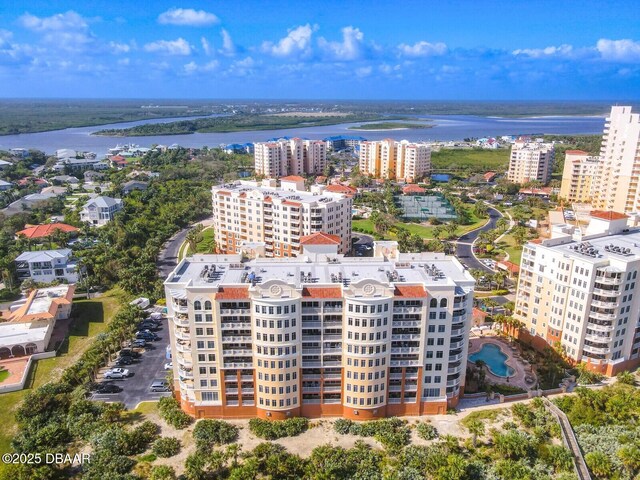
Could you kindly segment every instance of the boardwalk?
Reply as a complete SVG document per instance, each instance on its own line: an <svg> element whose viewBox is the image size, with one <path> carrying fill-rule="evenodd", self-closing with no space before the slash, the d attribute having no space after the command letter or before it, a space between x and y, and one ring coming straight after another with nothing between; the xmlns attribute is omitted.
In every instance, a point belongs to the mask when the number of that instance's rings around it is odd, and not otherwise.
<svg viewBox="0 0 640 480"><path fill-rule="evenodd" d="M591 480L591 477L573 430L565 414L554 404L547 399L544 399L544 404L549 410L559 421L562 431L563 439L566 447L570 449L574 458L574 464L577 473L580 480Z"/></svg>

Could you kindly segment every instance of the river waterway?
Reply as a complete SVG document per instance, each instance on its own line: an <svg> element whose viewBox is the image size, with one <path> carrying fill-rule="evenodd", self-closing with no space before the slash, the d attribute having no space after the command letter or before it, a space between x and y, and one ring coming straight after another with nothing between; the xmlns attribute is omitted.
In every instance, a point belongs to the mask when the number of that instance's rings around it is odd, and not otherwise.
<svg viewBox="0 0 640 480"><path fill-rule="evenodd" d="M137 137L108 137L91 135L91 133L104 129L125 128L148 123L165 123L181 119L146 120L99 126L92 126L36 133L0 136L0 151L12 148L35 148L50 154L61 148L67 148L83 151L92 151L100 155L106 154L108 149L118 144L133 143L147 147L153 144L171 145L175 143L187 147L218 146L222 144L255 142L283 136L319 139L335 135L358 135L370 140L393 138L397 140L406 139L412 141L438 141L461 140L465 138L510 135L545 134L602 134L606 117L588 116L561 116L510 118L463 115L432 115L416 117L415 122L423 121L435 125L428 129L405 129L372 131L350 130L349 127L363 124L363 122L313 127L274 130L248 131L225 133L198 133L187 135L168 135Z"/></svg>

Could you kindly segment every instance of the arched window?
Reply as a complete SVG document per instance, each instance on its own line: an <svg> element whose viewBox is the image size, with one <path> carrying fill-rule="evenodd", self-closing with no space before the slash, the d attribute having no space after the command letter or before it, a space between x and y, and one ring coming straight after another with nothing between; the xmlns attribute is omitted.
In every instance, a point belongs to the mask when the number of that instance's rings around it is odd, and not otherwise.
<svg viewBox="0 0 640 480"><path fill-rule="evenodd" d="M206 310L210 310L212 309L212 305L211 301L207 300L206 302L205 300L204 309Z"/></svg>
<svg viewBox="0 0 640 480"><path fill-rule="evenodd" d="M201 307L201 302L199 301L195 301L194 304L194 308L195 310L199 310L203 309Z"/></svg>
<svg viewBox="0 0 640 480"><path fill-rule="evenodd" d="M438 303L437 300L438 299L432 298L430 301L430 307L433 308L437 308Z"/></svg>
<svg viewBox="0 0 640 480"><path fill-rule="evenodd" d="M441 299L440 303L440 307L443 308L447 307L447 300L448 299L445 298Z"/></svg>

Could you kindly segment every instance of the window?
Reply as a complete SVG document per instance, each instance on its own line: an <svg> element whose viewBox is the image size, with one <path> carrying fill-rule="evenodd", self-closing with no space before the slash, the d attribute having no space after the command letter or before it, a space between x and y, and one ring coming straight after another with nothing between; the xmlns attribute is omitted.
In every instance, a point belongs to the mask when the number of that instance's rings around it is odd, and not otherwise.
<svg viewBox="0 0 640 480"><path fill-rule="evenodd" d="M440 304L440 308L446 308L447 306L447 300L448 299L445 298L441 299Z"/></svg>
<svg viewBox="0 0 640 480"><path fill-rule="evenodd" d="M194 304L194 310L199 310L203 309L201 307L201 302L199 301L195 301Z"/></svg>
<svg viewBox="0 0 640 480"><path fill-rule="evenodd" d="M433 298L430 301L430 308L437 308L438 304L437 299Z"/></svg>
<svg viewBox="0 0 640 480"><path fill-rule="evenodd" d="M212 305L211 301L207 300L206 302L205 300L204 309L206 310L210 310L212 309Z"/></svg>

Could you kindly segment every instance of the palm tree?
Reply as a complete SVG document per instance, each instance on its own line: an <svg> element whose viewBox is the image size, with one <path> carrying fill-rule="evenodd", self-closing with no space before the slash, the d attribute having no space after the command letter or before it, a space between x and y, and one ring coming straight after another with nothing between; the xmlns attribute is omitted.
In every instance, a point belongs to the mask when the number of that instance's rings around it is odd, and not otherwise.
<svg viewBox="0 0 640 480"><path fill-rule="evenodd" d="M491 309L491 315L493 315L494 309L495 307L499 305L497 301L490 297L483 299L483 304L487 307Z"/></svg>
<svg viewBox="0 0 640 480"><path fill-rule="evenodd" d="M191 253L196 253L197 245L203 240L202 231L204 228L202 224L199 224L187 233L186 240L188 244L188 248Z"/></svg>
<svg viewBox="0 0 640 480"><path fill-rule="evenodd" d="M477 437L483 435L485 432L485 426L483 422L477 419L473 419L465 423L465 426L469 432L472 436L472 442L475 449L477 441Z"/></svg>
<svg viewBox="0 0 640 480"><path fill-rule="evenodd" d="M499 289L503 287L504 287L505 281L507 277L507 276L506 272L500 269L498 269L498 271L494 274L494 278L496 282L496 288Z"/></svg>

